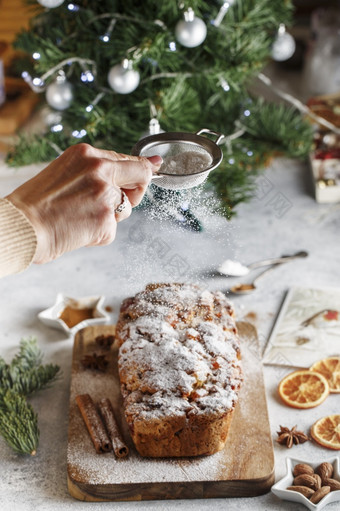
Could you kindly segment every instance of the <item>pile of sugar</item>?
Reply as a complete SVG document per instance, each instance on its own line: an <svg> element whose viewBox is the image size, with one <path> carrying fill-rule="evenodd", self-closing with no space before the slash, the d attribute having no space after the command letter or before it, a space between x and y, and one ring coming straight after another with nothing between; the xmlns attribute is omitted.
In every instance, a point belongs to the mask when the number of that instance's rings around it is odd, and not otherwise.
<svg viewBox="0 0 340 511"><path fill-rule="evenodd" d="M207 152L189 151L185 151L176 155L168 156L163 158L163 162L159 172L162 173L176 175L184 175L195 174L205 170L211 165L212 159L211 155Z"/></svg>
<svg viewBox="0 0 340 511"><path fill-rule="evenodd" d="M239 262L228 259L227 259L219 266L218 271L223 274L230 276L243 276L248 274L249 273L249 269L245 266Z"/></svg>
<svg viewBox="0 0 340 511"><path fill-rule="evenodd" d="M234 320L232 316L233 309L226 297L221 292L212 293L192 284L168 284L157 287L151 286L123 305L120 320L117 326L117 334L124 342L120 349L119 360L121 380L124 382L123 389L126 399L127 413L148 419L155 417L183 415L191 413L200 414L224 414L235 406L242 377L238 358L239 343Z"/></svg>

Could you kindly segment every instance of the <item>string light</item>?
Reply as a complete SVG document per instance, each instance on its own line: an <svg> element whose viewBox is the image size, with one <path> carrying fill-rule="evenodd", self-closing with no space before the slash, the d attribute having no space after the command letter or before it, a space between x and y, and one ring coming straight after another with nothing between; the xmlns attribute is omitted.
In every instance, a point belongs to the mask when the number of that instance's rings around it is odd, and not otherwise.
<svg viewBox="0 0 340 511"><path fill-rule="evenodd" d="M90 113L93 109L99 102L105 94L102 92L97 95L92 103L86 106L85 111L86 109L86 112Z"/></svg>
<svg viewBox="0 0 340 511"><path fill-rule="evenodd" d="M26 71L22 71L21 75L24 80L30 87L34 92L39 93L43 92L45 87L45 83L44 82L41 78L37 77L36 77L32 79L31 75Z"/></svg>
<svg viewBox="0 0 340 511"><path fill-rule="evenodd" d="M177 50L176 43L173 41L172 40L169 44L169 47L171 51L175 51Z"/></svg>
<svg viewBox="0 0 340 511"><path fill-rule="evenodd" d="M228 92L230 89L230 87L227 81L223 78L220 79L220 84L224 91Z"/></svg>
<svg viewBox="0 0 340 511"><path fill-rule="evenodd" d="M75 130L72 132L72 136L79 139L84 137L87 133L88 132L84 129L79 130L81 131Z"/></svg>
<svg viewBox="0 0 340 511"><path fill-rule="evenodd" d="M215 20L212 20L211 24L215 26L215 27L219 27L229 9L233 4L234 2L234 0L229 0L228 2L224 2L219 11Z"/></svg>
<svg viewBox="0 0 340 511"><path fill-rule="evenodd" d="M72 3L69 3L67 7L69 11L74 12L78 12L80 10L80 6Z"/></svg>
<svg viewBox="0 0 340 511"><path fill-rule="evenodd" d="M32 54L32 58L35 60L39 60L41 57L40 53L39 52L35 52Z"/></svg>
<svg viewBox="0 0 340 511"><path fill-rule="evenodd" d="M111 35L114 27L117 21L117 20L113 18L110 23L107 30L104 35L99 36L99 38L101 41L106 43L110 41Z"/></svg>
<svg viewBox="0 0 340 511"><path fill-rule="evenodd" d="M55 133L63 131L63 125L59 123L60 124L58 124L51 126L50 130Z"/></svg>
<svg viewBox="0 0 340 511"><path fill-rule="evenodd" d="M94 76L90 70L86 70L81 73L81 81L84 83L93 82L94 80Z"/></svg>

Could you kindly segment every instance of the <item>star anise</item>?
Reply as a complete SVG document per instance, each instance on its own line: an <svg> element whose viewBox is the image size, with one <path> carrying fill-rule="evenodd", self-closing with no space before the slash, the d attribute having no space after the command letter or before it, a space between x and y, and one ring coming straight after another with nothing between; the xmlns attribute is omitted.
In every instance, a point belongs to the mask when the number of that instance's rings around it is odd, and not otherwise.
<svg viewBox="0 0 340 511"><path fill-rule="evenodd" d="M105 371L107 364L108 366L108 361L105 355L99 355L96 353L94 353L90 355L85 355L85 356L81 361L82 364L85 368L94 369L101 371Z"/></svg>
<svg viewBox="0 0 340 511"><path fill-rule="evenodd" d="M114 343L115 337L112 335L100 335L95 338L96 345L97 344L102 347L107 348L108 348Z"/></svg>
<svg viewBox="0 0 340 511"><path fill-rule="evenodd" d="M291 430L287 427L280 426L280 431L277 432L278 437L277 442L283 445L287 445L287 448L290 448L294 445L301 444L309 440L308 436L303 433L303 432L296 430L297 426L295 425Z"/></svg>

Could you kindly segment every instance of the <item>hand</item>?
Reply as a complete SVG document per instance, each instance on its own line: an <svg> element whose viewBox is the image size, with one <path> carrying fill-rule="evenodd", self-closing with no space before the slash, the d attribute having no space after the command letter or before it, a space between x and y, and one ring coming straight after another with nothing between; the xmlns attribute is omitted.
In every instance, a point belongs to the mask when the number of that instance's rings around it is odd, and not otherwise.
<svg viewBox="0 0 340 511"><path fill-rule="evenodd" d="M42 171L6 197L10 201L25 214L32 224L37 234L37 248L34 259L34 263L44 263L52 260L69 251L85 246L108 244L114 240L118 222L128 217L131 213L131 208L139 204L152 177L152 172L158 170L162 160L157 156L149 158L128 156L113 152L96 149L87 144L79 144L69 148ZM128 204L121 213L114 214L122 199L122 190L127 194Z"/></svg>

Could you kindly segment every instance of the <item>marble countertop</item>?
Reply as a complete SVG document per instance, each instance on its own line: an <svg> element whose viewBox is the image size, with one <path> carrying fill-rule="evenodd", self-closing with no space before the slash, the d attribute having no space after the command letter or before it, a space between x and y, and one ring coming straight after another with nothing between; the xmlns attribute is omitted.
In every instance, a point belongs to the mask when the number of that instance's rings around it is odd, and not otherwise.
<svg viewBox="0 0 340 511"><path fill-rule="evenodd" d="M214 510L225 508L232 510L277 510L306 509L300 505L280 500L271 493L253 498L105 503L84 503L73 499L68 493L66 479L66 461L70 370L73 340L61 331L50 329L37 319L38 312L52 305L59 291L71 296L105 295L105 305L112 307L112 323L116 319L121 299L140 290L149 281L188 279L199 281L206 270L217 266L226 259L238 259L244 263L304 250L309 252L309 258L284 264L258 282L258 289L251 295L232 297L239 319L251 320L256 326L262 351L266 343L287 290L293 286L340 288L340 252L339 247L340 205L318 205L314 199L307 165L293 160L279 159L257 179L254 199L238 208L238 215L230 222L213 213L195 198L196 212L203 222L204 230L200 233L185 230L156 214L142 209L135 211L129 220L120 224L115 242L111 246L80 249L44 266L33 265L24 273L2 279L0 285L0 355L9 361L15 352L22 337L35 336L45 354L45 361L60 364L63 376L53 387L38 394L31 401L38 414L41 436L38 454L33 459L15 455L0 438L0 508L4 511L29 510L104 510L113 508L126 511L135 510ZM288 450L274 441L280 424L291 427L296 425L305 432L317 418L339 411L339 398L333 394L318 408L301 411L283 406L277 396L277 384L290 368L263 366L271 430L274 443L276 481L285 475L285 458L289 456L317 462L330 458L337 453L308 442ZM0 166L0 188L2 197L43 167L36 165L15 170L9 168L2 162ZM232 281L224 278L205 278L202 283L209 289L226 289ZM331 511L339 508L335 502L326 508Z"/></svg>

